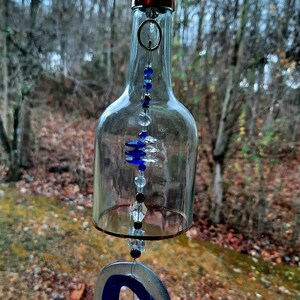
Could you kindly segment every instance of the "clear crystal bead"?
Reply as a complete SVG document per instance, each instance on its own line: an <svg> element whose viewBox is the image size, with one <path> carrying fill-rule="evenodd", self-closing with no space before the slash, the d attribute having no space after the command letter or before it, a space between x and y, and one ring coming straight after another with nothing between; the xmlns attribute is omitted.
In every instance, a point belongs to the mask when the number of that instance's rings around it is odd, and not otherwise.
<svg viewBox="0 0 300 300"><path fill-rule="evenodd" d="M128 245L129 245L131 249L140 250L138 251L144 252L145 250L145 241L140 239L129 238L128 241ZM132 236L138 236L140 237L144 235L144 231L140 229L135 229L133 226L131 229L130 227L128 234Z"/></svg>
<svg viewBox="0 0 300 300"><path fill-rule="evenodd" d="M152 145L150 145L150 144L146 146L144 150L146 153L157 153L158 151L158 149Z"/></svg>
<svg viewBox="0 0 300 300"><path fill-rule="evenodd" d="M144 234L144 230L140 229L136 229L133 227L129 229L128 234L131 236L143 236Z"/></svg>
<svg viewBox="0 0 300 300"><path fill-rule="evenodd" d="M139 118L139 122L138 120L139 125L144 126L149 126L151 122L151 118L148 114L143 111L141 113L140 111Z"/></svg>
<svg viewBox="0 0 300 300"><path fill-rule="evenodd" d="M149 144L153 144L157 143L157 139L151 136L147 136L144 141L144 143Z"/></svg>
<svg viewBox="0 0 300 300"><path fill-rule="evenodd" d="M131 249L139 250L140 252L144 252L145 250L145 242L144 240L134 239L128 239L128 245L129 245Z"/></svg>
<svg viewBox="0 0 300 300"><path fill-rule="evenodd" d="M144 203L140 203L136 202L131 206L130 211L130 215L134 222L142 222L147 212L147 208L145 204Z"/></svg>
<svg viewBox="0 0 300 300"><path fill-rule="evenodd" d="M143 188L146 184L146 179L143 175L140 175L136 176L134 181L137 188Z"/></svg>
<svg viewBox="0 0 300 300"><path fill-rule="evenodd" d="M155 163L159 161L159 160L156 156L152 155L148 155L142 160L146 163Z"/></svg>

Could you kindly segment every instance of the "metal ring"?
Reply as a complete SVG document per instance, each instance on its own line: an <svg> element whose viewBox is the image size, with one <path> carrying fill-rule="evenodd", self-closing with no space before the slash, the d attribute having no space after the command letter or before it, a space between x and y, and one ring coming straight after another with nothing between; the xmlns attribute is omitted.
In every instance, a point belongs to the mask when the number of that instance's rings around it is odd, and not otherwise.
<svg viewBox="0 0 300 300"><path fill-rule="evenodd" d="M161 42L162 36L162 31L160 26L157 21L150 19L148 19L141 23L141 24L138 29L137 35L138 37L138 41L140 45L144 48L149 51L153 51L157 49L159 46ZM152 46L151 45L151 40L149 41L149 45L144 45L141 39L141 34L142 28L148 23L153 23L157 28L159 33L159 37L157 42L156 45Z"/></svg>

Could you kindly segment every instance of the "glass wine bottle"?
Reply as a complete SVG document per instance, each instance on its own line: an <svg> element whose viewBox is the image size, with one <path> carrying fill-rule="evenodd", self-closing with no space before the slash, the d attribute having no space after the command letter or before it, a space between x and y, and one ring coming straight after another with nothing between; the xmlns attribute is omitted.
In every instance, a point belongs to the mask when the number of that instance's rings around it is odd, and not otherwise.
<svg viewBox="0 0 300 300"><path fill-rule="evenodd" d="M192 226L194 190L197 150L197 130L196 123L192 115L174 96L171 83L171 43L172 13L174 9L174 1L168 0L135 0L132 5L133 19L128 80L123 94L104 111L97 124L95 142L93 220L96 228L106 233L121 237L132 238L137 243L141 240L153 240L173 237L186 231Z"/></svg>

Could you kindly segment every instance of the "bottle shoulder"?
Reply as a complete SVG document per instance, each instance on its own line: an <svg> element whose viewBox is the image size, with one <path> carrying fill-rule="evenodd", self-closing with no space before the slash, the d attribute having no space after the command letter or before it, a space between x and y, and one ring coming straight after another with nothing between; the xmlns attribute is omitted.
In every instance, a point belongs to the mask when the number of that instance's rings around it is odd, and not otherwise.
<svg viewBox="0 0 300 300"><path fill-rule="evenodd" d="M132 127L136 125L140 113L144 110L141 106L140 98L136 95L129 95L126 90L120 97L107 107L100 117L97 124L97 131L104 129L115 131L119 130L124 132L126 127ZM175 128L185 130L185 128L193 131L197 134L197 127L195 119L187 108L183 104L178 101L174 95L171 93L169 94L165 94L163 98L158 99L154 96L149 107L149 113L153 121L157 124L163 124Z"/></svg>

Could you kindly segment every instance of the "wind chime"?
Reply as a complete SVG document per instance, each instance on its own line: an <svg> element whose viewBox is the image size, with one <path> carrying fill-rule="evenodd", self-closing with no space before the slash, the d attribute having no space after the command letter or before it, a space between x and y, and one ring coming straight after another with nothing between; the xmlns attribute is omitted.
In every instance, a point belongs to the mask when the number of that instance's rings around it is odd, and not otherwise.
<svg viewBox="0 0 300 300"><path fill-rule="evenodd" d="M154 272L143 264L136 262L145 250L145 241L171 238L186 232L192 224L194 185L197 151L197 130L195 121L191 114L174 96L171 83L171 41L172 15L175 5L175 0L132 0L133 19L128 81L124 93L104 111L97 124L95 146L93 217L95 227L103 232L115 236L128 239L129 249L133 262L116 262L105 267L99 275L96 286L95 299L118 300L121 286L126 286L132 290L139 299L170 299L166 288Z"/></svg>

